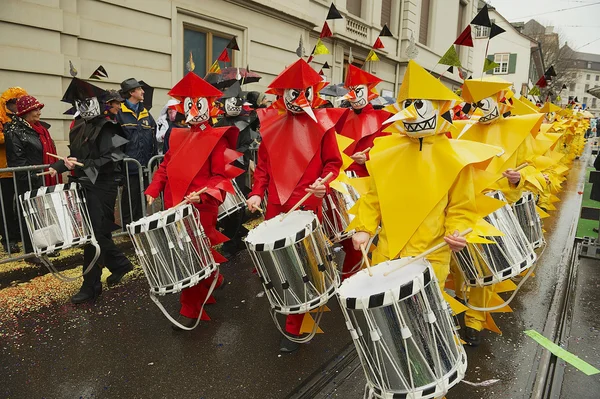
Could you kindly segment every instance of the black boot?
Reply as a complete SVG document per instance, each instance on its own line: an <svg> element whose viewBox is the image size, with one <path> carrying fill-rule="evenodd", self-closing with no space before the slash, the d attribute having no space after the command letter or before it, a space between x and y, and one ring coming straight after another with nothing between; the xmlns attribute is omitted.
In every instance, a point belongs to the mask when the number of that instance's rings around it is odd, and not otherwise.
<svg viewBox="0 0 600 399"><path fill-rule="evenodd" d="M92 289L82 286L79 292L71 297L71 302L74 304L82 304L87 302L91 302L95 301L102 291L101 285Z"/></svg>
<svg viewBox="0 0 600 399"><path fill-rule="evenodd" d="M280 343L280 352L285 353L291 353L299 349L300 344L296 342L292 341L286 336L284 335L281 340ZM300 337L295 335L291 334L289 335L296 338Z"/></svg>
<svg viewBox="0 0 600 399"><path fill-rule="evenodd" d="M197 322L197 318L189 318L185 316L181 315L180 314L177 321L182 325L189 328L193 327L196 323ZM174 324L171 324L172 329L175 331L188 331L190 330L185 330L178 326Z"/></svg>
<svg viewBox="0 0 600 399"><path fill-rule="evenodd" d="M130 265L122 270L120 270L117 272L113 273L109 276L107 277L106 281L108 286L112 286L118 284L122 279L125 275L133 270L133 265L130 264Z"/></svg>
<svg viewBox="0 0 600 399"><path fill-rule="evenodd" d="M476 347L479 346L480 342L481 342L480 335L480 331L474 329L470 327L466 327L464 337L465 342L470 346Z"/></svg>

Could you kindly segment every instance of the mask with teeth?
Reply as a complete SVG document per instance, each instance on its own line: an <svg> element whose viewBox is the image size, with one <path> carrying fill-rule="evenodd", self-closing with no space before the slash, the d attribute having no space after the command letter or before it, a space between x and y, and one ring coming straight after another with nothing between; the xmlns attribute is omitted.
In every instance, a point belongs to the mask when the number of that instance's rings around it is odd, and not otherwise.
<svg viewBox="0 0 600 399"><path fill-rule="evenodd" d="M417 115L415 119L406 120L402 121L405 133L405 134L411 137L422 137L434 135L437 133L439 110L439 106L438 101L434 101L421 99L407 99L402 104L404 109L412 105L413 105L416 111Z"/></svg>
<svg viewBox="0 0 600 399"><path fill-rule="evenodd" d="M363 84L358 85L349 88L352 93L353 91L354 97L349 100L351 105L353 109L361 109L365 107L368 103L368 99L369 91L367 85Z"/></svg>
<svg viewBox="0 0 600 399"><path fill-rule="evenodd" d="M75 100L75 106L79 113L82 119L89 120L101 115L100 106L99 102L97 97L90 97L92 98L87 98L83 100Z"/></svg>
<svg viewBox="0 0 600 399"><path fill-rule="evenodd" d="M232 97L230 98L225 99L224 105L224 109L227 116L237 116L241 113L242 107L241 100L235 97Z"/></svg>
<svg viewBox="0 0 600 399"><path fill-rule="evenodd" d="M302 108L304 100L310 106L312 106L313 100L313 87L309 87L305 89L284 89L283 97L286 109L293 113L297 114L305 111Z"/></svg>
<svg viewBox="0 0 600 399"><path fill-rule="evenodd" d="M499 107L497 102L495 96L493 97L488 97L483 99L475 104L475 107L479 108L483 112L483 116L479 119L479 123L489 124L498 119L499 119L500 115Z"/></svg>
<svg viewBox="0 0 600 399"><path fill-rule="evenodd" d="M208 121L210 117L209 112L210 111L208 101L205 97L199 97L195 98L191 97L186 97L183 102L184 109L186 120L190 125L194 125L202 123Z"/></svg>
<svg viewBox="0 0 600 399"><path fill-rule="evenodd" d="M556 121L556 112L549 112L545 114L546 123L552 123Z"/></svg>

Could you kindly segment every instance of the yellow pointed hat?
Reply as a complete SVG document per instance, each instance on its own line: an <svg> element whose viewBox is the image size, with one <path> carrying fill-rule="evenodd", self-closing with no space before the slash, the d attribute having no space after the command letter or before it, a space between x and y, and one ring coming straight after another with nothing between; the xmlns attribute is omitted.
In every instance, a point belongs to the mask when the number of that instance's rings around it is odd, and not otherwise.
<svg viewBox="0 0 600 399"><path fill-rule="evenodd" d="M478 80L470 79L466 80L463 85L462 94L463 99L467 102L474 103L478 102L503 90L508 90L512 85L512 83L496 78L489 78L485 79L476 79Z"/></svg>
<svg viewBox="0 0 600 399"><path fill-rule="evenodd" d="M540 113L540 112L536 106L532 104L534 106L528 105L531 104L525 97L522 96L518 99L514 98L512 99L513 103L512 102L513 107L511 110L511 115L524 115Z"/></svg>
<svg viewBox="0 0 600 399"><path fill-rule="evenodd" d="M548 102L546 102L540 110L540 112L544 113L557 112L561 110L561 108L552 103Z"/></svg>
<svg viewBox="0 0 600 399"><path fill-rule="evenodd" d="M462 102L461 98L454 93L426 70L419 65L414 60L409 60L407 69L400 88L397 100L400 103L407 99L420 99L448 101L453 101Z"/></svg>

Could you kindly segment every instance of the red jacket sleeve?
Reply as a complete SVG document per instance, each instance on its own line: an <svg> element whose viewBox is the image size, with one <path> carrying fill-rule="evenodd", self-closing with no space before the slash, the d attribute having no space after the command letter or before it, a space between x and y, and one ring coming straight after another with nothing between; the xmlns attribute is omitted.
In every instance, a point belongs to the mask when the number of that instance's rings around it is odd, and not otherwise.
<svg viewBox="0 0 600 399"><path fill-rule="evenodd" d="M152 178L152 181L148 187L145 191L145 195L150 195L151 197L156 198L164 191L167 181L167 165L170 163L171 154L168 150L164 156L163 160L154 174Z"/></svg>
<svg viewBox="0 0 600 399"><path fill-rule="evenodd" d="M225 161L225 152L228 147L228 143L225 137L221 137L216 144L209 157L210 167L210 177L207 186L211 189L216 189L218 184L227 179L225 171L226 162ZM208 193L201 196L204 203L207 196L212 194ZM225 192L221 190L220 194L223 199L225 195ZM221 202L222 202L222 199L217 199Z"/></svg>
<svg viewBox="0 0 600 399"><path fill-rule="evenodd" d="M321 151L321 159L323 167L322 173L320 177L323 178L331 172L334 176L329 181L334 181L337 177L343 164L343 161L339 149L335 135L335 129L331 129L323 136ZM329 189L329 185L327 184L327 188Z"/></svg>
<svg viewBox="0 0 600 399"><path fill-rule="evenodd" d="M267 172L268 168L268 155L266 147L264 145L260 145L258 151L258 158L256 167L254 173L254 179L252 188L252 192L248 196L258 195L262 199L269 184L269 176Z"/></svg>

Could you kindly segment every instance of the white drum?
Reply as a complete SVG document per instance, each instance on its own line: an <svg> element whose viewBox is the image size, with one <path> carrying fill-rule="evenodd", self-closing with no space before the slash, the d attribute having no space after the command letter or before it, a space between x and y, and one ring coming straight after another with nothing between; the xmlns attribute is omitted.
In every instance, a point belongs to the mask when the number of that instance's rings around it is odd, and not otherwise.
<svg viewBox="0 0 600 399"><path fill-rule="evenodd" d="M544 238L541 219L536 210L536 199L533 193L529 192L524 192L521 197L513 206L514 213L528 240L532 245L534 249L540 248L544 242Z"/></svg>
<svg viewBox="0 0 600 399"><path fill-rule="evenodd" d="M510 206L507 204L484 218L505 235L484 237L495 244L476 244L468 243L466 248L452 255L467 286L474 286L478 287L492 285L516 276L528 269L535 263L537 256L532 246L529 242ZM486 194L500 200L505 201L504 196L499 190Z"/></svg>
<svg viewBox="0 0 600 399"><path fill-rule="evenodd" d="M282 215L263 222L247 234L246 244L264 288L272 309L276 312L284 315L305 313L322 306L334 295L339 284L338 274L320 224L315 214L308 211L294 211L282 221Z"/></svg>
<svg viewBox="0 0 600 399"><path fill-rule="evenodd" d="M134 246L135 251L150 286L150 294L161 295L179 292L183 289L195 285L212 274L218 267L212 256L210 243L199 221L198 211L191 204L152 214L126 226Z"/></svg>
<svg viewBox="0 0 600 399"><path fill-rule="evenodd" d="M234 188L234 193L227 192L223 203L219 206L218 221L219 221L245 207L246 205L246 201L245 197L241 191L235 180L232 180L232 184Z"/></svg>
<svg viewBox="0 0 600 399"><path fill-rule="evenodd" d="M323 225L326 236L334 243L340 242L352 236L354 232L347 232L346 230L351 221L354 219L354 215L350 214L349 211L356 203L360 196L353 187L344 183L340 183L347 189L348 194L342 193L334 189L323 198Z"/></svg>
<svg viewBox="0 0 600 399"><path fill-rule="evenodd" d="M384 277L384 273L393 269L403 261L399 259L382 263L371 268L373 276L369 276L368 271L364 269L344 281L337 292L345 319L364 370L371 394L378 398L442 398L448 390L464 378L467 366L467 358L456 331L451 309L443 298L431 266L427 260L417 261L390 275Z"/></svg>

